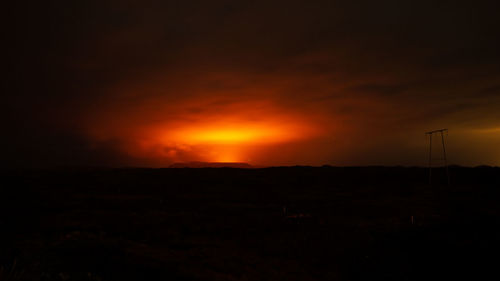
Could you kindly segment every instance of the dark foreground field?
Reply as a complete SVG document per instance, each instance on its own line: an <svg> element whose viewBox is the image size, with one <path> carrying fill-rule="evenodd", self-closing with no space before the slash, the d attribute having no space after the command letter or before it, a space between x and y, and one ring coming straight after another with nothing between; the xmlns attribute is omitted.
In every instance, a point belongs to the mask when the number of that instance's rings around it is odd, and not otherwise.
<svg viewBox="0 0 500 281"><path fill-rule="evenodd" d="M500 168L452 168L452 187L440 184L428 185L427 170L415 168L331 168L290 167L261 169L139 169L3 172L0 190L0 280L306 280L500 280L500 206Z"/></svg>

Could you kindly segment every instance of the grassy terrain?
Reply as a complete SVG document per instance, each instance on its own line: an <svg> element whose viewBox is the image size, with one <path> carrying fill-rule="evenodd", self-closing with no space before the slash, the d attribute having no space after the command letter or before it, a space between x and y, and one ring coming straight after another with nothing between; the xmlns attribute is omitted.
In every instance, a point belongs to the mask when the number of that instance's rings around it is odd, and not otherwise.
<svg viewBox="0 0 500 281"><path fill-rule="evenodd" d="M306 167L259 169L100 169L45 171L7 171L3 173L0 191L0 280L302 280L498 280L500 275L497 270L500 245L500 168L466 168L452 167L452 187L440 184L443 175L435 171L436 184L429 186L426 169L369 167L364 168Z"/></svg>

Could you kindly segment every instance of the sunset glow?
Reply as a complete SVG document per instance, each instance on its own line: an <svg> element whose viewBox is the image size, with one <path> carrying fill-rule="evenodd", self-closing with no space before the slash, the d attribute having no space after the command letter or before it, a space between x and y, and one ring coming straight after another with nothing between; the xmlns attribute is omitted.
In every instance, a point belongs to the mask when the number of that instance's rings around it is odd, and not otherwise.
<svg viewBox="0 0 500 281"><path fill-rule="evenodd" d="M40 6L49 9L43 13L27 4L32 14L19 18L25 12L11 13L14 18L3 25L13 30L6 45L9 49L8 70L4 122L6 163L41 166L88 165L167 167L176 162L195 161L241 161L267 165L329 165L344 166L383 165L427 165L425 132L441 128L450 129L449 153L453 163L461 165L500 165L498 153L500 118L500 53L495 24L498 19L496 3L437 5L432 2L416 5L402 1L284 1L221 1L149 1L144 8L140 1L90 1Z"/></svg>
<svg viewBox="0 0 500 281"><path fill-rule="evenodd" d="M307 115L278 106L269 100L222 103L212 99L199 99L195 100L179 101L172 106L161 100L156 100L144 105L144 110L129 112L127 108L123 108L124 112L116 115L113 119L106 116L107 110L94 115L99 119L88 121L89 126L88 131L92 138L100 142L112 139L121 139L117 146L118 150L135 158L153 159L160 165L178 162L203 161L214 162L244 162L255 164L279 163L297 148L289 148L322 135L324 129L317 115L311 114Z"/></svg>
<svg viewBox="0 0 500 281"><path fill-rule="evenodd" d="M315 124L306 124L296 117L292 118L288 117L281 120L272 120L278 117L270 115L266 118L250 121L244 120L244 114L236 122L234 117L227 121L223 119L208 122L198 121L193 124L168 124L166 132L162 134L159 142L166 147L173 147L170 152L177 155L179 151L188 151L194 154L192 160L197 160L223 162L248 162L259 153L258 148L280 145L281 144L294 142L312 137L317 132L313 129Z"/></svg>
<svg viewBox="0 0 500 281"><path fill-rule="evenodd" d="M224 145L267 144L285 142L300 138L300 130L305 131L297 126L289 126L277 124L249 124L243 122L239 125L225 126L222 124L215 126L208 124L206 125L202 124L197 126L181 128L174 132L163 136L168 143L173 140L190 144L219 144Z"/></svg>
<svg viewBox="0 0 500 281"><path fill-rule="evenodd" d="M274 134L275 132L269 130L269 131L254 129L213 129L211 130L205 130L190 132L185 132L185 140L189 142L198 143L230 144L237 144L253 142L262 142L268 140L274 141L276 136Z"/></svg>
<svg viewBox="0 0 500 281"><path fill-rule="evenodd" d="M212 123L205 124L202 122L192 125L182 125L175 129L165 133L161 137L160 143L167 147L173 147L170 151L170 156L176 156L179 150L187 150L196 155L193 160L197 160L221 162L249 162L254 155L260 153L254 148L278 145L284 143L288 143L313 136L313 130L296 121L288 125L275 121L273 122L262 120L258 122L242 121L235 123L225 122L223 120Z"/></svg>

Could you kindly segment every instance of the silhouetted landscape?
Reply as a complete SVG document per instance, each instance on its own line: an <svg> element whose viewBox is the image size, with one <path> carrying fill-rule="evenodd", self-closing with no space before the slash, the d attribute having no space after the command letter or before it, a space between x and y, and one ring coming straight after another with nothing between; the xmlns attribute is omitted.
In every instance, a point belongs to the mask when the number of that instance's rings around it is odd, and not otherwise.
<svg viewBox="0 0 500 281"><path fill-rule="evenodd" d="M452 184L447 186L443 172L435 168L432 186L428 181L428 170L423 168L383 167L282 167L259 169L218 168L214 169L79 169L3 171L0 201L0 280L319 280L498 280L500 212L499 203L500 169L489 167L465 168L454 166L450 168Z"/></svg>
<svg viewBox="0 0 500 281"><path fill-rule="evenodd" d="M169 166L171 168L252 168L251 164L239 162L187 162L185 163L175 163Z"/></svg>
<svg viewBox="0 0 500 281"><path fill-rule="evenodd" d="M197 280L201 281L416 280L500 280L500 70L500 0L465 1L335 0L210 0L126 0L29 0L2 2L2 80L0 188L0 281L128 281Z"/></svg>

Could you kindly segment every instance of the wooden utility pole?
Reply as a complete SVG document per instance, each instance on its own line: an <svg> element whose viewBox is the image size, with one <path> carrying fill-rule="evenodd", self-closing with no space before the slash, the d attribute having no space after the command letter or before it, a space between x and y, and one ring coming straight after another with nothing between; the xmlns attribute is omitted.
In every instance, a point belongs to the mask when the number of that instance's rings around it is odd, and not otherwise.
<svg viewBox="0 0 500 281"><path fill-rule="evenodd" d="M446 171L447 181L448 185L450 185L450 178L446 151L444 137L444 132L448 133L448 129L439 129L441 130L436 130L428 132L426 132L426 135L429 135L429 183L432 184L432 174L433 160L439 160L444 161L444 167ZM443 152L443 158L435 159L432 158L432 138L434 134L438 135L439 133L441 136L441 140Z"/></svg>

